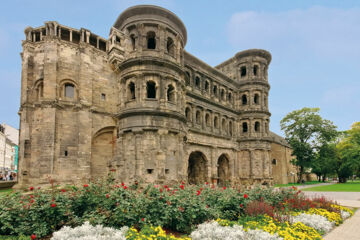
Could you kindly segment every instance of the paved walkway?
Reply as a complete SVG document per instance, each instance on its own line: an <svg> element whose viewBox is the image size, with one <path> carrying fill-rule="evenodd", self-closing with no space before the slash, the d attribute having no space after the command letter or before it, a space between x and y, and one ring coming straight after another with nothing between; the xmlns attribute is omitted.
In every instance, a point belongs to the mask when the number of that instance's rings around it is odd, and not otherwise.
<svg viewBox="0 0 360 240"><path fill-rule="evenodd" d="M355 212L354 216L353 216L347 220L341 225L337 227L324 237L324 240L360 240L360 209ZM360 192L304 192L305 196L314 197L324 196L329 199L334 200L339 204L343 206L360 208Z"/></svg>

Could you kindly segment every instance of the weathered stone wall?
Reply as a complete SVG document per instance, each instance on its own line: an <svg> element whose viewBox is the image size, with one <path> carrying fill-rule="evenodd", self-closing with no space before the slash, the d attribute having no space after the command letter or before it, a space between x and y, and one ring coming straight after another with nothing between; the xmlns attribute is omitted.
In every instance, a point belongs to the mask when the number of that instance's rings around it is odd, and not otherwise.
<svg viewBox="0 0 360 240"><path fill-rule="evenodd" d="M84 29L78 30L63 26L55 22L46 22L44 27L25 29L26 39L23 43L23 54L20 118L20 173L19 180L21 185L46 183L49 177L60 182L75 182L106 177L110 170L114 172L116 178L123 181L164 182L188 181L192 183L212 182L222 185L229 183L237 184L271 184L273 180L284 182L288 180L284 175L290 170L287 155L281 155L281 147L273 143L269 129L268 93L269 89L267 70L272 56L264 50L254 49L237 53L234 57L214 68L201 61L184 50L187 38L185 26L174 14L165 9L153 6L136 6L127 10L119 16L111 30L108 41ZM272 166L270 161L277 157L285 169Z"/></svg>

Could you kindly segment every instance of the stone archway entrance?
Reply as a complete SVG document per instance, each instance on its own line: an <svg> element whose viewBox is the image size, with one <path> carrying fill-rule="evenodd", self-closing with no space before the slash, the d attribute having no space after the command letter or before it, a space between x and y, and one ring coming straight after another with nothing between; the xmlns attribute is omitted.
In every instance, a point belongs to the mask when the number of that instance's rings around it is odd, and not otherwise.
<svg viewBox="0 0 360 240"><path fill-rule="evenodd" d="M222 154L218 159L218 185L221 186L225 186L230 180L230 175L229 160L228 156L226 154Z"/></svg>
<svg viewBox="0 0 360 240"><path fill-rule="evenodd" d="M188 180L189 184L201 184L207 181L207 169L206 165L207 161L205 156L202 152L196 151L197 152L192 152L189 157L188 164Z"/></svg>
<svg viewBox="0 0 360 240"><path fill-rule="evenodd" d="M92 142L91 153L91 177L95 179L100 178L106 177L108 173L108 167L109 163L113 157L114 151L114 143L115 145L114 136L114 127L108 127L101 130L97 132L93 138Z"/></svg>

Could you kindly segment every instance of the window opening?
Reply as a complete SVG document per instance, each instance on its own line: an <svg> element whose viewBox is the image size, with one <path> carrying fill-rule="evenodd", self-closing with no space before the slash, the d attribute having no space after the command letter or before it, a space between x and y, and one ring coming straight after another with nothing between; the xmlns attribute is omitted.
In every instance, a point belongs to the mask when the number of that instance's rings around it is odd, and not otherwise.
<svg viewBox="0 0 360 240"><path fill-rule="evenodd" d="M246 122L245 122L242 124L243 132L244 133L248 132L248 126Z"/></svg>
<svg viewBox="0 0 360 240"><path fill-rule="evenodd" d="M156 86L155 82L150 81L148 82L147 83L147 98L156 98Z"/></svg>
<svg viewBox="0 0 360 240"><path fill-rule="evenodd" d="M154 32L148 32L147 37L147 48L150 49L156 49L156 41L155 36L156 36Z"/></svg>

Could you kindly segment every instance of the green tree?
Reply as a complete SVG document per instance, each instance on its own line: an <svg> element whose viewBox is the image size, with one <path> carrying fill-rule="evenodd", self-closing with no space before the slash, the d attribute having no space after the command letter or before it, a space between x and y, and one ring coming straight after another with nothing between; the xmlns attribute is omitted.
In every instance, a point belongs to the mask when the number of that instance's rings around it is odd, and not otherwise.
<svg viewBox="0 0 360 240"><path fill-rule="evenodd" d="M352 126L350 130L346 131L343 138L341 140L337 145L337 148L339 152L338 169L337 174L338 172L339 182L346 182L346 178L347 178L353 174L358 172L360 169L360 122L355 122Z"/></svg>
<svg viewBox="0 0 360 240"><path fill-rule="evenodd" d="M306 169L312 167L313 160L316 160L316 150L318 151L321 147L321 146L330 141L337 135L336 126L329 120L322 119L319 113L320 108L302 108L302 109L293 111L286 115L280 122L281 128L285 133L286 139L292 147L293 151L292 155L296 157L292 163L299 167L298 176L298 182L302 182L302 177Z"/></svg>
<svg viewBox="0 0 360 240"><path fill-rule="evenodd" d="M337 155L336 143L323 143L325 144L321 145L315 156L315 161L313 161L311 165L312 169L312 172L316 174L318 178L319 182L322 178L322 181L325 181L326 177L330 174L335 172L336 170L338 156Z"/></svg>

